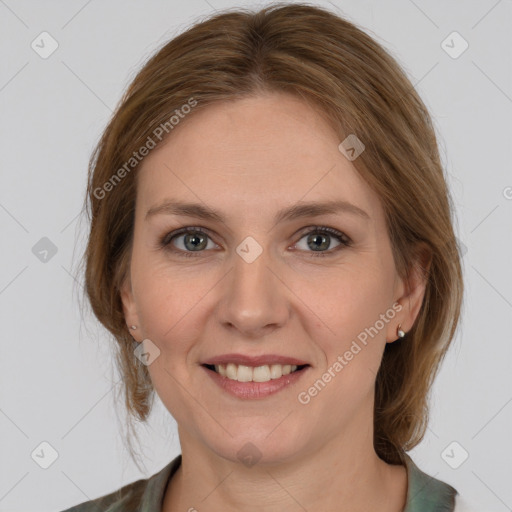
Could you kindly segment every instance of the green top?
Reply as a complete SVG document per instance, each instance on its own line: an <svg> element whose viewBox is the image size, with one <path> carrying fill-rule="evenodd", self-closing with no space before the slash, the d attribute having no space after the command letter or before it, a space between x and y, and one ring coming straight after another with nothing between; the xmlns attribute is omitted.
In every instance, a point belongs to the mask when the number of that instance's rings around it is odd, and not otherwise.
<svg viewBox="0 0 512 512"><path fill-rule="evenodd" d="M161 512L164 494L169 480L181 464L181 453L158 472L147 479L140 479L124 486L114 492L80 504L65 510L61 512ZM408 478L407 499L406 506L403 512L453 512L455 504L455 497L458 493L453 487L422 472L406 453L406 466Z"/></svg>

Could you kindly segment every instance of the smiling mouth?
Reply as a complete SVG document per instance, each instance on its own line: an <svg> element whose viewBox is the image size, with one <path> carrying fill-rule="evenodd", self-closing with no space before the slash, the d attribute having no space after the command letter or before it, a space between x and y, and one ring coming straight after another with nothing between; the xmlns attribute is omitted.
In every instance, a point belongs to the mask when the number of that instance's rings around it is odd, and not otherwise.
<svg viewBox="0 0 512 512"><path fill-rule="evenodd" d="M308 364L300 365L284 365L278 364L264 365L255 367L243 365L239 365L232 363L213 365L207 364L201 365L206 368L217 373L222 376L230 380L241 382L266 382L278 379L285 375L302 371L309 366Z"/></svg>

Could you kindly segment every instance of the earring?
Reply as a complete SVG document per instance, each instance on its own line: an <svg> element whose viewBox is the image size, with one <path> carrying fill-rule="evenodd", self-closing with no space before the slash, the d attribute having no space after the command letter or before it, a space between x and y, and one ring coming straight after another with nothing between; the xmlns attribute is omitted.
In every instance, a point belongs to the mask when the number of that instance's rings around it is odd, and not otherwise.
<svg viewBox="0 0 512 512"><path fill-rule="evenodd" d="M136 330L137 328L137 326L133 325L131 327L132 330Z"/></svg>
<svg viewBox="0 0 512 512"><path fill-rule="evenodd" d="M405 336L405 332L401 329L401 324L399 324L397 328L397 333L398 337L403 338Z"/></svg>

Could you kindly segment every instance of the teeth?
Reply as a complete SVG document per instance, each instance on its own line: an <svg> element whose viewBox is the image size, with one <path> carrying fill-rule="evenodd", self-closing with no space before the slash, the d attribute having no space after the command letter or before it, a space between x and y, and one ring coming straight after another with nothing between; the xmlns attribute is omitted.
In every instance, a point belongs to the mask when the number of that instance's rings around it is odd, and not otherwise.
<svg viewBox="0 0 512 512"><path fill-rule="evenodd" d="M226 377L233 380L237 380L237 366L231 363L229 363L226 367ZM217 369L217 366L214 367Z"/></svg>
<svg viewBox="0 0 512 512"><path fill-rule="evenodd" d="M297 365L279 365L281 364L266 365L255 367L251 367L243 365L237 365L229 362L227 365L215 365L215 371L224 377L242 382L267 382L271 380L276 379L289 374L297 369Z"/></svg>

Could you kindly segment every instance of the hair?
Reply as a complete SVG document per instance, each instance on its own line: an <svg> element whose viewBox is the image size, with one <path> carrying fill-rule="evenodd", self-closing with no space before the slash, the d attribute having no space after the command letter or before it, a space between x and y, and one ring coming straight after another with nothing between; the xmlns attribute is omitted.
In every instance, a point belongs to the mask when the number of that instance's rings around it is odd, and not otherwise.
<svg viewBox="0 0 512 512"><path fill-rule="evenodd" d="M164 45L150 57L128 87L91 155L84 208L91 224L83 261L85 265L85 292L96 318L111 333L116 349L116 363L122 377L125 406L130 420L147 421L155 394L147 367L134 358L134 342L125 321L120 289L129 272L134 223L137 163L132 159L135 152L155 138L155 128L164 126L171 136L169 118L186 104L196 105L187 116L214 103L274 92L291 93L312 105L329 121L341 140L354 133L366 148L351 164L381 200L398 276L408 280L414 269L420 268L426 281L425 296L416 320L404 339L386 344L375 384L374 424L374 449L380 458L391 464L405 464L405 453L422 441L427 427L429 393L436 373L455 334L461 312L463 293L461 258L453 227L453 206L441 164L435 132L429 112L399 64L378 42L348 20L324 9L312 5L279 3L254 12L246 9L228 10L200 21Z"/></svg>

